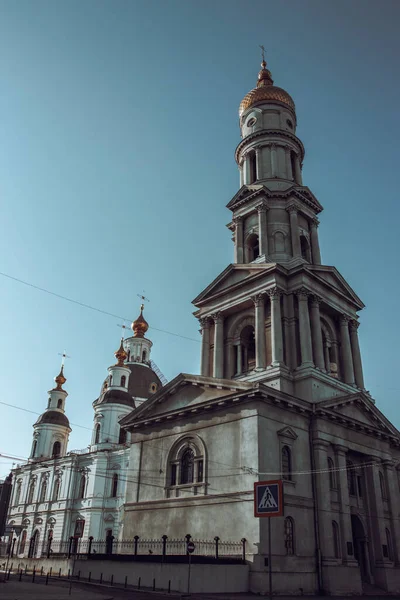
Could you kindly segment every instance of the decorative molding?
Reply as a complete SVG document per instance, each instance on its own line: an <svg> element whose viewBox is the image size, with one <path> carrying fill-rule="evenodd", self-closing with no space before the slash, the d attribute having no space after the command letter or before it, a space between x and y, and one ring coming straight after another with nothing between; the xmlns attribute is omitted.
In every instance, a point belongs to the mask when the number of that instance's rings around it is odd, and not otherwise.
<svg viewBox="0 0 400 600"><path fill-rule="evenodd" d="M274 135L288 139L294 142L300 149L300 159L302 164L305 154L305 150L303 145L300 139L296 136L287 131L272 129L263 129L252 133L242 140L238 145L235 151L235 159L238 164L242 150L242 149L255 139L262 136L269 135Z"/></svg>
<svg viewBox="0 0 400 600"><path fill-rule="evenodd" d="M267 212L269 209L264 200L263 202L256 207L258 213L265 212Z"/></svg>
<svg viewBox="0 0 400 600"><path fill-rule="evenodd" d="M304 287L302 287L294 291L294 293L298 298L300 300L307 300L308 298L311 294L311 292Z"/></svg>
<svg viewBox="0 0 400 600"><path fill-rule="evenodd" d="M266 293L270 296L271 300L280 298L281 294L282 296L284 292L280 289L278 287L274 287L267 290Z"/></svg>
<svg viewBox="0 0 400 600"><path fill-rule="evenodd" d="M317 229L320 223L320 221L316 218L315 218L311 220L310 224L311 228L313 228Z"/></svg>
<svg viewBox="0 0 400 600"><path fill-rule="evenodd" d="M202 330L206 328L209 328L211 324L210 322L210 318L208 317L203 317L199 319L199 322L201 329Z"/></svg>
<svg viewBox="0 0 400 600"><path fill-rule="evenodd" d="M295 204L291 204L286 207L287 212L292 213L296 213L297 215L299 211L298 210L297 206L293 205Z"/></svg>
<svg viewBox="0 0 400 600"><path fill-rule="evenodd" d="M261 292L263 293L259 293L253 296L251 296L251 300L252 300L255 306L257 306L261 305L263 301L265 296L265 292Z"/></svg>
<svg viewBox="0 0 400 600"><path fill-rule="evenodd" d="M356 333L359 327L360 323L360 322L357 321L353 319L349 321L350 329L353 329Z"/></svg>
<svg viewBox="0 0 400 600"><path fill-rule="evenodd" d="M319 296L315 294L311 294L310 297L311 301L311 305L317 305L319 306L323 300L322 297Z"/></svg>
<svg viewBox="0 0 400 600"><path fill-rule="evenodd" d="M211 317L214 321L214 323L221 322L222 322L224 317L223 316L221 311L219 311L217 312L212 314Z"/></svg>
<svg viewBox="0 0 400 600"><path fill-rule="evenodd" d="M343 314L340 315L340 325L344 326L348 326L352 319L347 315L343 313Z"/></svg>
<svg viewBox="0 0 400 600"><path fill-rule="evenodd" d="M277 434L280 437L282 437L290 439L294 441L298 438L298 436L294 430L291 427L287 426L278 431Z"/></svg>

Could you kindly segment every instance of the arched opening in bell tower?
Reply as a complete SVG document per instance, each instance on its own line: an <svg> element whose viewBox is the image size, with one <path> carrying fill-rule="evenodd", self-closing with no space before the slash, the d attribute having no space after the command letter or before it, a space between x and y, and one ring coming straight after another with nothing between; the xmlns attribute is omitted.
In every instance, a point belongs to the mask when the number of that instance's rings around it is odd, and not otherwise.
<svg viewBox="0 0 400 600"><path fill-rule="evenodd" d="M307 262L311 263L311 251L309 243L307 239L304 235L301 235L300 238L301 253L303 260L304 258Z"/></svg>
<svg viewBox="0 0 400 600"><path fill-rule="evenodd" d="M256 153L252 151L249 155L249 182L247 183L251 184L257 181L257 172L256 157Z"/></svg>
<svg viewBox="0 0 400 600"><path fill-rule="evenodd" d="M242 330L240 334L239 343L234 346L235 348L236 375L244 374L254 369L255 367L255 356L256 352L255 347L255 333L253 325L247 325Z"/></svg>
<svg viewBox="0 0 400 600"><path fill-rule="evenodd" d="M259 255L260 251L259 242L259 238L257 234L253 233L247 238L246 242L246 246L247 262L253 262Z"/></svg>

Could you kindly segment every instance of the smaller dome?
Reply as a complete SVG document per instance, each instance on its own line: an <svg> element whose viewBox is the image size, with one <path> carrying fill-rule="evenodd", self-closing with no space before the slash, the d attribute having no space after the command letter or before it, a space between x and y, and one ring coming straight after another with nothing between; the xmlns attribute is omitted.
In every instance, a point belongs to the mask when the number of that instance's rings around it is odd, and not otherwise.
<svg viewBox="0 0 400 600"><path fill-rule="evenodd" d="M67 380L64 375L63 370L64 366L62 364L60 372L54 379L55 383L57 384L55 389L58 390L62 390L64 391L62 387L63 385Z"/></svg>
<svg viewBox="0 0 400 600"><path fill-rule="evenodd" d="M123 366L126 359L128 355L127 354L123 346L123 338L121 338L121 343L119 348L114 354L117 360L117 366Z"/></svg>
<svg viewBox="0 0 400 600"><path fill-rule="evenodd" d="M292 110L295 111L295 103L289 94L281 88L273 85L273 80L270 72L266 67L266 63L264 60L261 64L262 69L260 71L258 75L257 87L252 90L245 96L240 104L239 111L239 117L250 107L261 102L272 102L277 101L285 105Z"/></svg>
<svg viewBox="0 0 400 600"><path fill-rule="evenodd" d="M38 419L34 425L47 424L51 424L63 426L69 428L69 421L65 414L58 411L52 410L48 410L43 413Z"/></svg>
<svg viewBox="0 0 400 600"><path fill-rule="evenodd" d="M140 314L138 318L132 323L131 327L134 333L134 337L143 338L149 327L148 323L146 321L143 316L144 304L142 304L140 308Z"/></svg>

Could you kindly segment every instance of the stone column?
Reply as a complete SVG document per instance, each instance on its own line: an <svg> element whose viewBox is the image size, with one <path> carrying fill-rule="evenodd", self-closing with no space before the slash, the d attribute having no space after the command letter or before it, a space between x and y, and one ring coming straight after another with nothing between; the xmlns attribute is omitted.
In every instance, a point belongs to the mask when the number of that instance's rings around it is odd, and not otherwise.
<svg viewBox="0 0 400 600"><path fill-rule="evenodd" d="M236 375L241 375L242 373L242 346L240 342L239 343L237 346L237 358L236 371Z"/></svg>
<svg viewBox="0 0 400 600"><path fill-rule="evenodd" d="M243 161L239 166L240 183L240 187L242 187L244 184L244 180L243 165Z"/></svg>
<svg viewBox="0 0 400 600"><path fill-rule="evenodd" d="M280 300L282 293L276 286L267 292L269 294L271 303L271 334L272 356L272 366L278 366L283 364L283 347L282 324Z"/></svg>
<svg viewBox="0 0 400 600"><path fill-rule="evenodd" d="M201 375L208 377L210 376L210 319L208 317L200 319L201 332L202 336L201 355Z"/></svg>
<svg viewBox="0 0 400 600"><path fill-rule="evenodd" d="M278 176L278 161L276 144L271 144L271 168L272 176L273 178Z"/></svg>
<svg viewBox="0 0 400 600"><path fill-rule="evenodd" d="M366 486L367 499L372 532L372 537L375 560L378 564L389 560L383 557L383 550L382 545L386 544L386 540L383 503L379 475L379 471L382 467L380 459L374 456L365 456L365 461L369 466L364 467Z"/></svg>
<svg viewBox="0 0 400 600"><path fill-rule="evenodd" d="M211 316L213 317L215 326L214 329L214 352L213 377L218 378L223 378L224 372L224 350L223 343L224 339L223 324L223 315L219 312Z"/></svg>
<svg viewBox="0 0 400 600"><path fill-rule="evenodd" d="M242 264L244 261L243 235L243 222L242 217L234 217L233 222L235 226L235 255L234 259L236 264Z"/></svg>
<svg viewBox="0 0 400 600"><path fill-rule="evenodd" d="M287 179L292 180L293 180L294 176L293 171L292 173L291 154L291 150L289 146L285 146L285 159L286 169Z"/></svg>
<svg viewBox="0 0 400 600"><path fill-rule="evenodd" d="M255 149L256 165L256 175L257 181L261 179L262 179L262 151L261 147L257 146Z"/></svg>
<svg viewBox="0 0 400 600"><path fill-rule="evenodd" d="M359 321L351 320L349 324L350 332L350 341L351 345L352 355L354 370L355 382L358 388L364 389L364 382L362 364L361 356L358 337L358 333Z"/></svg>
<svg viewBox="0 0 400 600"><path fill-rule="evenodd" d="M347 542L351 542L353 545L349 495L347 475L346 457L348 450L347 448L341 445L334 445L334 448L336 456L336 462L338 470L337 474L338 478L339 488L340 520L340 530L342 554L345 563L355 563L354 548L353 549L353 555L348 555L347 548Z"/></svg>
<svg viewBox="0 0 400 600"><path fill-rule="evenodd" d="M226 378L231 378L235 375L234 354L234 349L233 342L231 338L228 338L226 344L226 355L227 359L226 372Z"/></svg>
<svg viewBox="0 0 400 600"><path fill-rule="evenodd" d="M319 220L315 219L311 221L311 231L310 235L311 241L312 263L319 265L321 264L321 258L319 245L318 232L318 228Z"/></svg>
<svg viewBox="0 0 400 600"><path fill-rule="evenodd" d="M266 351L265 328L265 315L264 294L258 294L252 297L255 307L255 331L256 353L256 370L264 370L266 367Z"/></svg>
<svg viewBox="0 0 400 600"><path fill-rule="evenodd" d="M311 327L313 351L314 362L316 367L324 371L325 371L325 365L323 344L322 335L319 306L322 300L320 297L313 295L311 298L310 307Z"/></svg>
<svg viewBox="0 0 400 600"><path fill-rule="evenodd" d="M393 559L396 565L398 566L400 562L400 533L399 508L398 501L399 489L397 479L397 474L394 468L394 461L390 460L385 460L383 463L386 477L388 497L388 505L390 513L391 532L392 542Z"/></svg>
<svg viewBox="0 0 400 600"><path fill-rule="evenodd" d="M267 178L271 178L272 176L271 155L271 146L267 146L263 148L264 159L265 177Z"/></svg>
<svg viewBox="0 0 400 600"><path fill-rule="evenodd" d="M244 155L243 160L243 177L244 183L245 185L250 183L251 179L250 178L251 174L250 173L250 154L248 153Z"/></svg>
<svg viewBox="0 0 400 600"><path fill-rule="evenodd" d="M268 208L263 203L257 207L258 214L259 236L259 249L260 255L268 255L268 245L267 222L267 212Z"/></svg>
<svg viewBox="0 0 400 600"><path fill-rule="evenodd" d="M327 470L328 461L327 460L330 443L321 439L314 439L313 444L316 473L316 490L318 505L318 517L320 532L320 542L322 558L333 557L334 555L333 535L331 505L331 496L329 478L329 473Z"/></svg>
<svg viewBox="0 0 400 600"><path fill-rule="evenodd" d="M354 385L354 371L352 355L349 332L349 324L350 318L346 315L342 315L340 319L341 352L342 358L343 372L343 376L344 382L350 385Z"/></svg>
<svg viewBox="0 0 400 600"><path fill-rule="evenodd" d="M301 257L301 252L299 231L298 222L298 212L296 206L290 205L287 209L289 213L290 217L291 243L292 241L292 253L293 257Z"/></svg>
<svg viewBox="0 0 400 600"><path fill-rule="evenodd" d="M301 360L301 367L314 366L312 355L311 333L308 300L309 293L306 289L302 288L296 292L298 299L299 332L300 336Z"/></svg>
<svg viewBox="0 0 400 600"><path fill-rule="evenodd" d="M302 174L301 170L300 159L298 155L296 153L295 164L295 180L297 184L302 185Z"/></svg>

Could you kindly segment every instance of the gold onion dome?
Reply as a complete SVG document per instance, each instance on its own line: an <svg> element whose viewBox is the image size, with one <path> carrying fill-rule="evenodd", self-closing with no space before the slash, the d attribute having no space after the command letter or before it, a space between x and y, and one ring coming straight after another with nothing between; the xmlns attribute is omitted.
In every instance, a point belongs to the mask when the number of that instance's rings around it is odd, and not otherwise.
<svg viewBox="0 0 400 600"><path fill-rule="evenodd" d="M117 360L117 365L119 366L123 366L125 361L126 360L128 355L123 346L123 339L122 337L119 349L114 353L115 356Z"/></svg>
<svg viewBox="0 0 400 600"><path fill-rule="evenodd" d="M62 387L63 385L66 381L67 380L64 375L63 370L64 367L62 365L61 368L59 375L54 378L54 380L56 384L56 390L60 390L64 389Z"/></svg>
<svg viewBox="0 0 400 600"><path fill-rule="evenodd" d="M149 326L145 319L144 320L143 314L144 304L142 304L140 308L140 314L138 318L132 323L131 327L134 333L134 337L144 338L145 334L149 328Z"/></svg>
<svg viewBox="0 0 400 600"><path fill-rule="evenodd" d="M295 105L293 100L289 94L283 89L273 85L273 80L270 72L266 67L266 62L263 60L261 64L262 69L260 71L258 75L257 87L252 90L245 96L240 104L239 111L240 118L244 112L250 107L261 102L272 102L277 101L285 105L292 110L295 111Z"/></svg>

